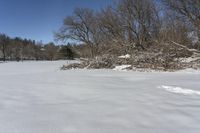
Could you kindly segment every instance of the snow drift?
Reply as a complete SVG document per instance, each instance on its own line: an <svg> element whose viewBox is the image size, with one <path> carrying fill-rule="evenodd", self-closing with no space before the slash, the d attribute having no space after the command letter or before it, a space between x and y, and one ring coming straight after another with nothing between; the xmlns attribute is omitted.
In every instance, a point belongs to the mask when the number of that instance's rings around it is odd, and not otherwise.
<svg viewBox="0 0 200 133"><path fill-rule="evenodd" d="M200 91L197 91L189 89L181 88L182 87L168 86L163 85L159 88L163 88L167 91L174 93L182 94L187 95L199 95L200 97Z"/></svg>

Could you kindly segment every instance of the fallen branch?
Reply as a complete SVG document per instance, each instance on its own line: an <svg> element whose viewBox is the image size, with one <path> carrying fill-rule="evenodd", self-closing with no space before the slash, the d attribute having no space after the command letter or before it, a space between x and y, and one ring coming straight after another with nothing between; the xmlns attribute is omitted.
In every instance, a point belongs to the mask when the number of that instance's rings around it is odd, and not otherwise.
<svg viewBox="0 0 200 133"><path fill-rule="evenodd" d="M173 41L171 41L172 43L176 45L186 49L191 52L195 53L199 53L200 55L200 51L195 49L190 49L186 46L185 46Z"/></svg>

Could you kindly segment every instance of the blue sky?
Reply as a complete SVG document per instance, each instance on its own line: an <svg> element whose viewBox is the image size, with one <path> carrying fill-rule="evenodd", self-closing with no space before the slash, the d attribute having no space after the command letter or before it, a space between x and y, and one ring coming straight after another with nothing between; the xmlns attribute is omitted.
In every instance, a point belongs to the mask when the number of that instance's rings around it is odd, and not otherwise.
<svg viewBox="0 0 200 133"><path fill-rule="evenodd" d="M0 0L0 33L4 33L12 37L16 37L17 36L23 38L33 39L37 41L41 41L41 40L45 43L52 41L53 41L53 32L59 29L59 28L62 24L63 19L68 15L70 15L75 7L88 7L93 9L97 9L97 10L111 3L111 0Z"/></svg>

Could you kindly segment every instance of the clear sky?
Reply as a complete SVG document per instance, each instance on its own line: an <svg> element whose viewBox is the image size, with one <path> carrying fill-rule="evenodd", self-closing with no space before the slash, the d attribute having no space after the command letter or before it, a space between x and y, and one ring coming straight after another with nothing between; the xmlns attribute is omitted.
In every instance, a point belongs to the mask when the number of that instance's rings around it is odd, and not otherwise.
<svg viewBox="0 0 200 133"><path fill-rule="evenodd" d="M53 38L53 32L58 30L62 24L63 19L68 15L70 15L75 7L88 7L93 9L97 9L97 10L111 3L111 0L0 0L0 33L4 33L8 35L8 36L15 37L17 36L23 38L33 39L37 41L41 41L41 40L45 43L55 40Z"/></svg>

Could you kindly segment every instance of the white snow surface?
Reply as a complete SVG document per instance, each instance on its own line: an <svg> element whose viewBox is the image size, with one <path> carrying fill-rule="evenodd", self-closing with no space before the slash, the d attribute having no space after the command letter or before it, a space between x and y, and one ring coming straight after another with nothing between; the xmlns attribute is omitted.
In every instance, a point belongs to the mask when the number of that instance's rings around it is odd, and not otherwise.
<svg viewBox="0 0 200 133"><path fill-rule="evenodd" d="M118 66L114 66L116 67L112 70L121 71L127 71L125 70L129 67L131 67L131 65L122 65Z"/></svg>
<svg viewBox="0 0 200 133"><path fill-rule="evenodd" d="M117 58L126 59L127 59L131 57L129 54L125 54L127 55L122 55Z"/></svg>
<svg viewBox="0 0 200 133"><path fill-rule="evenodd" d="M200 133L200 95L181 95L177 93L172 93L157 87L164 85L169 87L178 86L199 92L200 90L200 73L185 73L184 71L172 73L166 72L139 72L104 70L71 70L63 71L58 69L68 61L56 61L50 62L46 61L42 62L40 61L36 62L9 62L0 64L0 133Z"/></svg>

